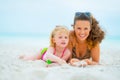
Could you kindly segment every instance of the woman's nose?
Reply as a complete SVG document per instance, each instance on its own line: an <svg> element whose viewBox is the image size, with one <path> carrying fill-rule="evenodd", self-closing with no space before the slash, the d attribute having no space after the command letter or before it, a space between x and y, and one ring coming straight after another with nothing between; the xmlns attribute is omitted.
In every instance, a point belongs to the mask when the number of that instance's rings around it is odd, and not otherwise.
<svg viewBox="0 0 120 80"><path fill-rule="evenodd" d="M83 33L86 31L82 30L80 32L81 34L85 34Z"/></svg>

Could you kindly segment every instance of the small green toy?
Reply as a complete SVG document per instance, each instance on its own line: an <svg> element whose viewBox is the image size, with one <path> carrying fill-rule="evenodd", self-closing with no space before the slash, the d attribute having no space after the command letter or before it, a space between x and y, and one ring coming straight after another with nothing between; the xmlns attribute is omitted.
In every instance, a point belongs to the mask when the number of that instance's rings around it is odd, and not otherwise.
<svg viewBox="0 0 120 80"><path fill-rule="evenodd" d="M52 61L48 59L49 60L46 60L47 65L48 64L51 64L52 62Z"/></svg>

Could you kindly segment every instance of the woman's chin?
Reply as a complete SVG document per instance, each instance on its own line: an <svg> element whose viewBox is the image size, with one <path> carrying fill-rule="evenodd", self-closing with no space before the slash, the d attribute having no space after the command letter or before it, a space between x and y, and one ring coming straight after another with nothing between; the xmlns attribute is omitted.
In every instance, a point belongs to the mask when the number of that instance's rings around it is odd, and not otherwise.
<svg viewBox="0 0 120 80"><path fill-rule="evenodd" d="M85 41L87 39L85 38L79 38L79 41Z"/></svg>

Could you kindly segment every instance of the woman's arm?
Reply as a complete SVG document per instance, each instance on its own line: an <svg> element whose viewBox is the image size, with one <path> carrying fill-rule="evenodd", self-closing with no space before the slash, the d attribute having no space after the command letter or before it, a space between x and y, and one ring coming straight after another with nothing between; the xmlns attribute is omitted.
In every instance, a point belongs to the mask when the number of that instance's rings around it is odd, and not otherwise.
<svg viewBox="0 0 120 80"><path fill-rule="evenodd" d="M76 66L77 64L73 64L76 63L78 63L79 66L80 65L84 66L89 65L94 65L99 64L100 54L100 48L98 43L94 48L91 49L91 54L92 60L90 59L85 59L81 60L74 58L71 59L70 62L71 65ZM84 63L83 64L83 62L84 62Z"/></svg>
<svg viewBox="0 0 120 80"><path fill-rule="evenodd" d="M91 54L92 60L88 59L85 59L86 62L90 65L99 64L100 54L100 47L99 42L95 47L91 49Z"/></svg>

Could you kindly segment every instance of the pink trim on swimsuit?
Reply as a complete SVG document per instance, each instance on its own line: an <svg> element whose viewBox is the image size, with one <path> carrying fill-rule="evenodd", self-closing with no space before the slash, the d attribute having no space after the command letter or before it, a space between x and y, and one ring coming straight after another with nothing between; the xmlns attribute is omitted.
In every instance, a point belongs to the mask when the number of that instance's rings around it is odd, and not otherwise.
<svg viewBox="0 0 120 80"><path fill-rule="evenodd" d="M41 59L45 61L44 56L46 52L47 51L45 51L41 58Z"/></svg>
<svg viewBox="0 0 120 80"><path fill-rule="evenodd" d="M62 58L66 49L65 47L60 58ZM54 49L54 56L56 52L56 49Z"/></svg>

